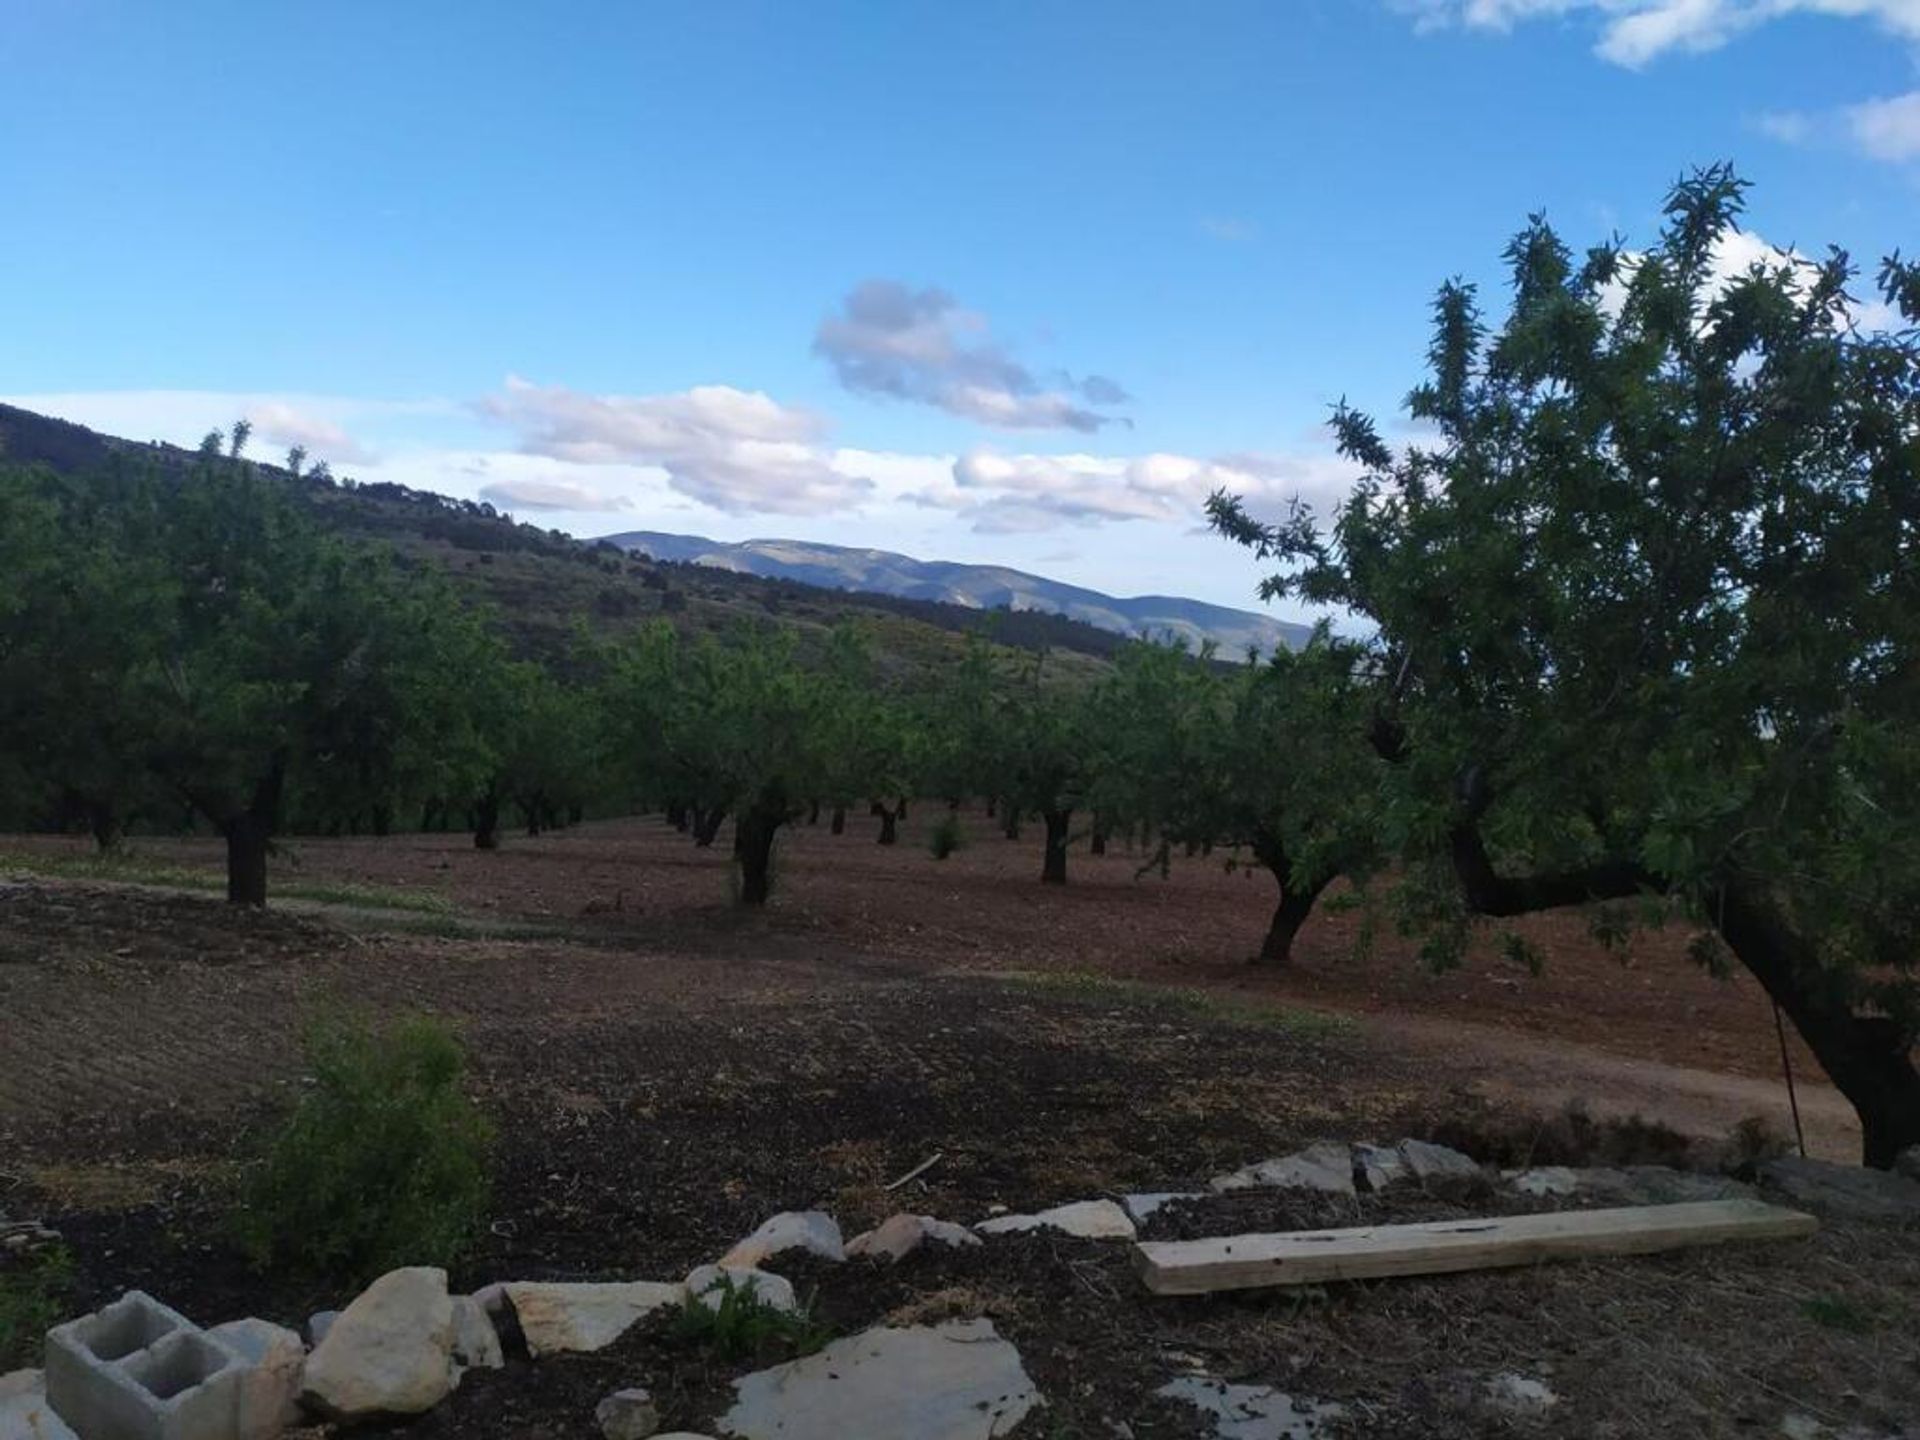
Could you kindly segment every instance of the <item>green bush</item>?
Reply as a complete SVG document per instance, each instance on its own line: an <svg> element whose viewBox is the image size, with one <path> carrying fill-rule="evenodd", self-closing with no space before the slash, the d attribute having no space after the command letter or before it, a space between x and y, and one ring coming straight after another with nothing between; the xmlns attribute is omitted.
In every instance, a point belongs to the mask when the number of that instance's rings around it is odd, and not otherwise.
<svg viewBox="0 0 1920 1440"><path fill-rule="evenodd" d="M469 1242L482 1219L487 1197L486 1155L491 1128L461 1089L465 1055L444 1023L414 1016L378 1029L363 1022L333 1021L314 1028L306 1041L312 1086L273 1136L248 1182L238 1224L242 1242L257 1265L353 1284L401 1265L449 1264Z"/></svg>
<svg viewBox="0 0 1920 1440"><path fill-rule="evenodd" d="M950 810L933 827L929 836L929 849L935 860L943 860L964 847L965 837L958 816Z"/></svg>
<svg viewBox="0 0 1920 1440"><path fill-rule="evenodd" d="M71 1258L64 1248L55 1246L16 1256L0 1254L0 1373L38 1363L44 1332L67 1317L62 1313L73 1280Z"/></svg>
<svg viewBox="0 0 1920 1440"><path fill-rule="evenodd" d="M691 1296L680 1311L671 1335L681 1343L704 1349L721 1361L789 1359L814 1354L831 1338L831 1328L814 1318L811 1296L797 1311L788 1311L765 1301L751 1284L737 1283L730 1277L722 1277L709 1292L710 1306Z"/></svg>

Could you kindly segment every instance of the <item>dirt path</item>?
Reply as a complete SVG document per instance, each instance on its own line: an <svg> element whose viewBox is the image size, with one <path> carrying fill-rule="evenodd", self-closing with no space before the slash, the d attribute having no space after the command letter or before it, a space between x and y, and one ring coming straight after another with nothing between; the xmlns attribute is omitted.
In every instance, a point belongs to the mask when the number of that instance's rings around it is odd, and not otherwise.
<svg viewBox="0 0 1920 1440"><path fill-rule="evenodd" d="M1420 1066L1425 1061L1498 1104L1548 1113L1570 1104L1582 1105L1598 1118L1645 1117L1704 1140L1720 1141L1742 1120L1762 1116L1779 1135L1792 1137L1793 1120L1785 1083L1623 1056L1559 1039L1543 1039L1505 1028L1402 1014L1374 1012L1361 1018L1362 1032ZM1798 1104L1810 1155L1850 1163L1859 1157L1860 1129L1851 1105L1829 1084L1797 1076Z"/></svg>

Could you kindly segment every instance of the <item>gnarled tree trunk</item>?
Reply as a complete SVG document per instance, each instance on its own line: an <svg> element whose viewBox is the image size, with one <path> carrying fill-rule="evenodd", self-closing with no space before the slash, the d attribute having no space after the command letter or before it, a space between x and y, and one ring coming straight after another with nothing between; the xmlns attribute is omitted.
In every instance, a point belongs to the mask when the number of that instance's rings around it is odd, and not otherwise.
<svg viewBox="0 0 1920 1440"><path fill-rule="evenodd" d="M789 816L784 790L776 785L763 790L752 803L741 811L736 822L733 851L739 870L740 887L739 898L742 905L761 906L767 902L772 888L772 854L777 831Z"/></svg>
<svg viewBox="0 0 1920 1440"><path fill-rule="evenodd" d="M1043 883L1064 884L1067 878L1067 849L1072 809L1049 809L1042 812L1045 829L1045 846L1041 879Z"/></svg>
<svg viewBox="0 0 1920 1440"><path fill-rule="evenodd" d="M1841 988L1823 981L1819 959L1764 898L1732 884L1709 897L1710 915L1729 948L1791 1020L1836 1087L1854 1107L1863 1128L1863 1164L1888 1169L1904 1149L1920 1144L1920 1077L1912 1058L1913 1036L1890 1016L1858 1013Z"/></svg>

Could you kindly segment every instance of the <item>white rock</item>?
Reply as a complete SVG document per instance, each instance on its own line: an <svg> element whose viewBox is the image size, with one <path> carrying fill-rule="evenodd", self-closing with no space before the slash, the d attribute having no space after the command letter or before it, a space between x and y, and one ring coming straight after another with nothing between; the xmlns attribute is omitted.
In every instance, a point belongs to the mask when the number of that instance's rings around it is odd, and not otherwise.
<svg viewBox="0 0 1920 1440"><path fill-rule="evenodd" d="M1397 1147L1359 1143L1352 1146L1351 1157L1357 1180L1363 1188L1370 1192L1378 1192L1409 1177L1411 1172L1406 1160Z"/></svg>
<svg viewBox="0 0 1920 1440"><path fill-rule="evenodd" d="M300 1413L299 1403L307 1351L298 1333L259 1318L251 1317L211 1327L207 1334L241 1356L249 1367L239 1389L239 1433L243 1440L268 1440L296 1422Z"/></svg>
<svg viewBox="0 0 1920 1440"><path fill-rule="evenodd" d="M1184 1401L1212 1417L1212 1433L1216 1440L1309 1440L1320 1433L1321 1422L1343 1416L1346 1407L1333 1403L1298 1400L1271 1387L1232 1384L1205 1376L1188 1376L1171 1381L1157 1392L1162 1397Z"/></svg>
<svg viewBox="0 0 1920 1440"><path fill-rule="evenodd" d="M784 1212L767 1220L749 1236L738 1243L718 1261L721 1266L736 1269L760 1268L769 1257L788 1250L799 1249L833 1262L846 1259L840 1227L830 1214L816 1211Z"/></svg>
<svg viewBox="0 0 1920 1440"><path fill-rule="evenodd" d="M1235 1172L1216 1177L1209 1183L1215 1192L1261 1187L1307 1189L1325 1193L1352 1196L1356 1194L1351 1153L1347 1146L1330 1142L1319 1142L1291 1155L1268 1160Z"/></svg>
<svg viewBox="0 0 1920 1440"><path fill-rule="evenodd" d="M749 1290L765 1305L791 1314L798 1311L798 1301L791 1283L782 1277L757 1269L709 1264L699 1267L688 1275L685 1286L690 1302L711 1310L719 1309L729 1285L735 1290Z"/></svg>
<svg viewBox="0 0 1920 1440"><path fill-rule="evenodd" d="M746 1376L736 1382L736 1402L718 1424L723 1432L749 1440L991 1440L1007 1435L1041 1400L1012 1345L997 1335L990 1321L970 1320L931 1327L877 1328L832 1343L818 1354Z"/></svg>
<svg viewBox="0 0 1920 1440"><path fill-rule="evenodd" d="M1099 1239L1116 1238L1131 1239L1136 1236L1136 1228L1123 1209L1112 1200L1101 1199L1070 1203L1029 1215L1003 1215L976 1224L974 1228L979 1235L995 1235L1045 1229L1057 1230L1079 1238Z"/></svg>
<svg viewBox="0 0 1920 1440"><path fill-rule="evenodd" d="M1539 1416L1558 1403L1558 1397L1546 1383L1534 1378L1510 1372L1493 1375L1486 1385L1488 1399L1496 1408L1517 1416Z"/></svg>
<svg viewBox="0 0 1920 1440"><path fill-rule="evenodd" d="M981 1244L978 1237L965 1227L928 1216L899 1213L889 1217L878 1226L848 1241L844 1251L849 1258L862 1256L896 1261L924 1244L935 1243L957 1248Z"/></svg>
<svg viewBox="0 0 1920 1440"><path fill-rule="evenodd" d="M453 1337L453 1314L444 1270L433 1267L409 1267L384 1274L340 1313L305 1363L303 1395L308 1403L338 1420L383 1414L417 1414L435 1406L451 1389L450 1360Z"/></svg>
<svg viewBox="0 0 1920 1440"><path fill-rule="evenodd" d="M1481 1172L1478 1163L1460 1151L1447 1147L1413 1139L1401 1140L1398 1148L1415 1178L1423 1182L1436 1179L1468 1179L1478 1177Z"/></svg>
<svg viewBox="0 0 1920 1440"><path fill-rule="evenodd" d="M1920 1181L1920 1144L1906 1148L1896 1158L1894 1168L1895 1172L1909 1179Z"/></svg>
<svg viewBox="0 0 1920 1440"><path fill-rule="evenodd" d="M1166 1205L1178 1201L1208 1198L1211 1192L1142 1192L1123 1195L1120 1202L1130 1217L1138 1224L1143 1222Z"/></svg>
<svg viewBox="0 0 1920 1440"><path fill-rule="evenodd" d="M660 1422L659 1412L649 1392L645 1388L635 1387L612 1392L596 1405L595 1418L605 1440L648 1440L657 1433Z"/></svg>
<svg viewBox="0 0 1920 1440"><path fill-rule="evenodd" d="M312 1314L308 1321L308 1339L311 1345L316 1346L324 1339L328 1331L341 1312L334 1310L324 1310Z"/></svg>
<svg viewBox="0 0 1920 1440"><path fill-rule="evenodd" d="M0 1440L78 1440L74 1433L51 1408L46 1399L43 1372L37 1368L12 1372L0 1377Z"/></svg>
<svg viewBox="0 0 1920 1440"><path fill-rule="evenodd" d="M459 1376L472 1369L499 1369L504 1367L504 1355L498 1332L485 1306L475 1296L458 1296L453 1299L454 1334L452 1356L456 1371L454 1379L457 1385Z"/></svg>
<svg viewBox="0 0 1920 1440"><path fill-rule="evenodd" d="M682 1285L647 1282L508 1282L503 1288L534 1358L560 1353L597 1351L614 1342L638 1321L659 1308L682 1305L687 1295Z"/></svg>
<svg viewBox="0 0 1920 1440"><path fill-rule="evenodd" d="M1520 1193L1538 1197L1570 1195L1580 1189L1580 1178L1572 1168L1561 1166L1546 1166L1515 1172L1507 1177L1511 1188Z"/></svg>

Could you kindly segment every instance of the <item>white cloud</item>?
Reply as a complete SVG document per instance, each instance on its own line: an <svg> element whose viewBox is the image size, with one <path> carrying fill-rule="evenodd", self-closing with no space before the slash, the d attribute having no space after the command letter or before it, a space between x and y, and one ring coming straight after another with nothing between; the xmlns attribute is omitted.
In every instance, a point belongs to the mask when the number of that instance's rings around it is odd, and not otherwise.
<svg viewBox="0 0 1920 1440"><path fill-rule="evenodd" d="M365 463L373 459L372 453L336 422L281 400L265 400L247 407L246 414L257 439L286 448L297 446L307 450L309 462L326 461L336 466Z"/></svg>
<svg viewBox="0 0 1920 1440"><path fill-rule="evenodd" d="M1753 230L1729 231L1720 237L1709 258L1707 274L1697 300L1702 309L1725 291L1733 282L1749 273L1756 264L1790 271L1792 289L1803 297L1815 274L1816 262L1796 249L1776 247ZM1870 296L1856 299L1847 312L1855 328L1866 331L1898 328L1899 318L1891 305ZM1611 319L1618 318L1624 306L1631 272L1641 252L1624 252L1622 272L1600 292L1600 310ZM1856 281L1856 294L1862 288Z"/></svg>
<svg viewBox="0 0 1920 1440"><path fill-rule="evenodd" d="M979 533L1019 534L1128 521L1191 526L1200 519L1207 496L1221 488L1255 502L1280 502L1299 496L1324 513L1350 489L1358 471L1338 457L1241 454L1210 460L1163 452L1136 456L1005 454L981 448L954 459L949 474L904 497L915 504L956 511Z"/></svg>
<svg viewBox="0 0 1920 1440"><path fill-rule="evenodd" d="M1010 355L992 336L984 317L960 307L951 295L932 287L914 290L895 280L871 279L858 284L843 300L840 311L823 319L816 333L813 350L831 363L841 384L851 392L926 403L960 417L1007 429L1068 429L1090 433L1121 420L1102 411L1127 402L1127 392L1113 380L1094 374L1078 380L1064 373L1044 381Z"/></svg>
<svg viewBox="0 0 1920 1440"><path fill-rule="evenodd" d="M1752 125L1763 134L1788 145L1804 145L1811 139L1817 127L1814 117L1799 111L1767 111L1752 117Z"/></svg>
<svg viewBox="0 0 1920 1440"><path fill-rule="evenodd" d="M479 492L480 498L507 510L562 511L581 513L603 513L628 509L632 506L627 499L590 486L559 479L529 479L504 480L482 486Z"/></svg>
<svg viewBox="0 0 1920 1440"><path fill-rule="evenodd" d="M1864 152L1879 159L1898 162L1920 159L1920 89L1894 97L1874 100L1848 108L1846 116L1854 140Z"/></svg>
<svg viewBox="0 0 1920 1440"><path fill-rule="evenodd" d="M1790 15L1801 14L1867 21L1900 39L1920 42L1920 0L1401 0L1397 7L1412 14L1422 30L1451 25L1505 31L1527 21L1591 12L1601 23L1595 52L1613 63L1638 68L1670 52L1700 52L1719 48L1743 32Z"/></svg>
<svg viewBox="0 0 1920 1440"><path fill-rule="evenodd" d="M721 386L700 386L681 392L648 396L590 395L560 386L539 386L511 376L502 391L479 402L479 411L518 430L522 451L572 463L649 465L664 471L673 490L726 513L816 514L849 508L872 490L870 479L836 469L818 442L826 427L817 415L781 405L766 394Z"/></svg>

